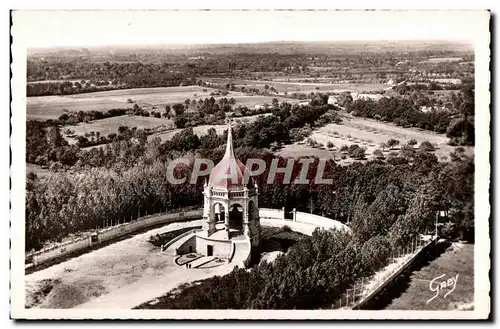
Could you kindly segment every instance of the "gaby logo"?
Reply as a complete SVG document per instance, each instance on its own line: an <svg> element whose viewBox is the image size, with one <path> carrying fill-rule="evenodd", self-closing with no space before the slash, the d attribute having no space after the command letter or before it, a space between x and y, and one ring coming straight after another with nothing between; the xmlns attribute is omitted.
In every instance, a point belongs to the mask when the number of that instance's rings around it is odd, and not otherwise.
<svg viewBox="0 0 500 329"><path fill-rule="evenodd" d="M443 274L439 276L430 281L429 285L429 289L434 292L435 292L435 295L426 302L427 305L429 303L440 295L442 291L446 292L443 297L444 298L445 298L455 290L459 275L458 274L454 277L451 277L447 279L443 280L442 280L445 276L445 274Z"/></svg>

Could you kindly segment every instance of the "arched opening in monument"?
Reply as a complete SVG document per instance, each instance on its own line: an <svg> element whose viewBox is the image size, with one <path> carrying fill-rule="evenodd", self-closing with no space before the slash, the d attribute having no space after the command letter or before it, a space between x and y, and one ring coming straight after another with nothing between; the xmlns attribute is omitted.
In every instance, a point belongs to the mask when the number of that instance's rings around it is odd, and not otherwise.
<svg viewBox="0 0 500 329"><path fill-rule="evenodd" d="M242 232L243 230L243 208L241 205L237 204L233 204L230 208L229 213L229 225L230 229L234 229L239 231Z"/></svg>
<svg viewBox="0 0 500 329"><path fill-rule="evenodd" d="M213 210L212 210L215 216L215 222L218 223L224 223L225 219L225 208L223 204L218 202L213 205Z"/></svg>

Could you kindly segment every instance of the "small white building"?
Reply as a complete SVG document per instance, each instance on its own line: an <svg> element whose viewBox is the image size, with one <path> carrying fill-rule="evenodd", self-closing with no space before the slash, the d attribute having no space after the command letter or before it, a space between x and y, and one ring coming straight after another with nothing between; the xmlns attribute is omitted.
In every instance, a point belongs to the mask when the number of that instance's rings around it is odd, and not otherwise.
<svg viewBox="0 0 500 329"><path fill-rule="evenodd" d="M254 109L257 110L269 108L267 107L269 106L258 104L254 106Z"/></svg>
<svg viewBox="0 0 500 329"><path fill-rule="evenodd" d="M331 105L338 105L339 102L338 97L339 96L330 95L332 96L329 96L327 103Z"/></svg>

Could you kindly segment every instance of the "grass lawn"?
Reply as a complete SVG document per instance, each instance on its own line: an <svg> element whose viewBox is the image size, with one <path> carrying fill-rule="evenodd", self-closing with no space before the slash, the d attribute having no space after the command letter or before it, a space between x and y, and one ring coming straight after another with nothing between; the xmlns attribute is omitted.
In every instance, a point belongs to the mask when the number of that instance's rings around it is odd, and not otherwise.
<svg viewBox="0 0 500 329"><path fill-rule="evenodd" d="M387 304L385 309L394 310L469 310L473 308L474 304L474 244L468 244L456 243L448 244L442 243L435 248L439 250L437 255L430 255L429 263L417 264L415 269L409 276L399 279L392 289L393 297ZM456 287L445 299L445 294L452 290L453 286L447 287L442 289L437 297L429 302L428 301L436 295L436 291L431 291L430 286L432 280L444 274L444 276L433 283L433 290L440 283L452 277L454 278L458 276Z"/></svg>

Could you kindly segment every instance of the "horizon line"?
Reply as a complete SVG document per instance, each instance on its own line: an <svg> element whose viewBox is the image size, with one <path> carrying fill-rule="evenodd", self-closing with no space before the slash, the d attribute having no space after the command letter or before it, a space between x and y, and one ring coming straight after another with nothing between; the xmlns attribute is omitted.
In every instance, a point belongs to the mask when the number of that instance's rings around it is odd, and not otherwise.
<svg viewBox="0 0 500 329"><path fill-rule="evenodd" d="M95 48L118 47L130 47L134 46L145 47L164 46L162 47L175 46L184 46L188 47L199 46L249 45L257 45L287 43L296 43L300 44L307 43L369 43L392 42L396 43L413 42L423 42L444 43L466 45L474 46L472 41L463 39L448 39L438 38L434 39L430 38L398 39L382 39L352 39L330 40L279 40L257 41L245 41L203 42L176 42L140 43L132 43L128 44L120 43L113 43L97 45L64 45L42 46L29 47L28 50L52 49L63 48Z"/></svg>

